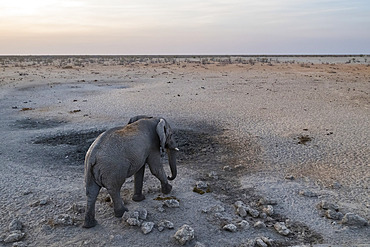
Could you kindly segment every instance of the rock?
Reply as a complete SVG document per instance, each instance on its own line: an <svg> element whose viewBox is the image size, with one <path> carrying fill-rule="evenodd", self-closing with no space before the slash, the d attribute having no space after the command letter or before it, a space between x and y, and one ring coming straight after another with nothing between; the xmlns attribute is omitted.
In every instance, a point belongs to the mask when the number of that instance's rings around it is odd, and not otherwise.
<svg viewBox="0 0 370 247"><path fill-rule="evenodd" d="M260 214L259 211L251 208L247 207L247 211L252 217L257 218L259 215Z"/></svg>
<svg viewBox="0 0 370 247"><path fill-rule="evenodd" d="M276 231L280 234L284 236L287 236L290 232L290 230L286 227L284 222L278 222L274 224L274 227Z"/></svg>
<svg viewBox="0 0 370 247"><path fill-rule="evenodd" d="M237 210L237 214L241 216L242 217L246 217L247 216L247 212L245 207L238 207Z"/></svg>
<svg viewBox="0 0 370 247"><path fill-rule="evenodd" d="M163 220L159 222L158 225L158 229L160 232L167 228L168 229L172 229L174 228L174 224L170 221L166 220Z"/></svg>
<svg viewBox="0 0 370 247"><path fill-rule="evenodd" d="M273 206L269 205L267 205L267 206L263 208L263 212L267 215L269 216L273 215L274 211Z"/></svg>
<svg viewBox="0 0 370 247"><path fill-rule="evenodd" d="M62 215L58 215L54 217L54 224L57 225L66 226L70 226L74 224L73 219L70 215L66 214L60 214Z"/></svg>
<svg viewBox="0 0 370 247"><path fill-rule="evenodd" d="M340 212L334 211L329 209L329 211L328 209L325 213L325 216L330 219L337 220L341 220L343 218L343 214Z"/></svg>
<svg viewBox="0 0 370 247"><path fill-rule="evenodd" d="M232 223L225 225L223 228L224 230L232 232L236 232L237 231L237 227L233 224Z"/></svg>
<svg viewBox="0 0 370 247"><path fill-rule="evenodd" d="M170 200L165 200L164 202L164 206L166 206L170 208L176 208L180 207L179 201L178 201L175 199L168 199Z"/></svg>
<svg viewBox="0 0 370 247"><path fill-rule="evenodd" d="M247 229L250 228L250 225L248 221L244 220L242 220L242 221L238 223L238 226L243 229Z"/></svg>
<svg viewBox="0 0 370 247"><path fill-rule="evenodd" d="M286 175L285 178L285 179L289 180L293 180L296 178L294 176L289 174L290 175Z"/></svg>
<svg viewBox="0 0 370 247"><path fill-rule="evenodd" d="M127 219L132 218L139 219L139 212L137 211L125 211L122 217L124 221L127 221Z"/></svg>
<svg viewBox="0 0 370 247"><path fill-rule="evenodd" d="M22 230L23 226L22 222L17 219L15 219L11 221L11 224L10 222L8 229L9 227L9 231L11 231Z"/></svg>
<svg viewBox="0 0 370 247"><path fill-rule="evenodd" d="M222 168L224 171L230 171L233 169L229 166L227 165Z"/></svg>
<svg viewBox="0 0 370 247"><path fill-rule="evenodd" d="M262 239L258 238L258 240L257 238L255 242L257 246L262 247L268 247L268 246Z"/></svg>
<svg viewBox="0 0 370 247"><path fill-rule="evenodd" d="M300 190L299 192L299 196L300 195L308 197L318 197L317 193L307 190Z"/></svg>
<svg viewBox="0 0 370 247"><path fill-rule="evenodd" d="M219 178L217 173L215 171L211 171L208 175L208 177L212 178L216 180Z"/></svg>
<svg viewBox="0 0 370 247"><path fill-rule="evenodd" d="M12 247L27 247L27 243L20 241L18 242L13 243Z"/></svg>
<svg viewBox="0 0 370 247"><path fill-rule="evenodd" d="M368 224L367 220L356 214L352 213L346 213L343 218L341 223L346 225L355 226L367 226Z"/></svg>
<svg viewBox="0 0 370 247"><path fill-rule="evenodd" d="M263 205L276 205L277 203L277 201L273 199L267 198L261 198L258 202L258 206Z"/></svg>
<svg viewBox="0 0 370 247"><path fill-rule="evenodd" d="M327 210L329 209L333 211L338 211L339 209L339 208L336 204L330 203L326 201L321 201L318 205L319 208L322 209Z"/></svg>
<svg viewBox="0 0 370 247"><path fill-rule="evenodd" d="M141 224L140 220L139 220L136 218L129 218L125 221L131 226L141 226Z"/></svg>
<svg viewBox="0 0 370 247"><path fill-rule="evenodd" d="M262 241L268 245L268 246L272 246L272 242L274 242L272 240L266 237L261 237L261 240L264 240Z"/></svg>
<svg viewBox="0 0 370 247"><path fill-rule="evenodd" d="M268 216L267 215L265 212L261 212L263 213L260 213L259 217L263 219L267 219Z"/></svg>
<svg viewBox="0 0 370 247"><path fill-rule="evenodd" d="M147 234L151 232L154 226L154 223L152 222L144 222L143 224L142 222L141 229L144 234Z"/></svg>
<svg viewBox="0 0 370 247"><path fill-rule="evenodd" d="M219 220L225 224L228 224L232 222L233 220L232 218L224 214L220 213L215 213L214 216Z"/></svg>
<svg viewBox="0 0 370 247"><path fill-rule="evenodd" d="M204 213L208 213L213 212L211 213L224 212L225 210L225 208L221 205L213 205L215 206L211 206L205 209L202 209L203 214Z"/></svg>
<svg viewBox="0 0 370 247"><path fill-rule="evenodd" d="M245 208L245 206L244 202L240 201L236 201L234 204L236 208L239 208L244 206Z"/></svg>
<svg viewBox="0 0 370 247"><path fill-rule="evenodd" d="M139 215L138 218L142 220L146 220L147 216L147 214L148 214L146 209L144 208L140 208L135 211L137 211Z"/></svg>
<svg viewBox="0 0 370 247"><path fill-rule="evenodd" d="M195 247L206 247L206 245L202 244L204 243L196 242L194 246Z"/></svg>
<svg viewBox="0 0 370 247"><path fill-rule="evenodd" d="M4 240L5 243L9 243L16 242L22 239L25 235L25 233L20 232L22 231L17 230L16 231L12 231Z"/></svg>
<svg viewBox="0 0 370 247"><path fill-rule="evenodd" d="M209 184L203 181L199 181L197 182L196 183L196 188L201 189L207 189L209 185L207 185Z"/></svg>
<svg viewBox="0 0 370 247"><path fill-rule="evenodd" d="M254 227L259 229L264 228L266 227L265 223L261 221L257 221L254 225Z"/></svg>
<svg viewBox="0 0 370 247"><path fill-rule="evenodd" d="M72 211L78 214L81 214L85 212L86 206L82 203L73 203L70 209Z"/></svg>
<svg viewBox="0 0 370 247"><path fill-rule="evenodd" d="M49 200L50 199L46 197L41 199L40 198L39 205L42 206L47 205Z"/></svg>
<svg viewBox="0 0 370 247"><path fill-rule="evenodd" d="M175 234L174 237L178 242L180 245L184 245L188 242L190 242L193 238L194 240L195 235L194 233L194 229L190 227L191 226L184 224L186 225L181 226Z"/></svg>

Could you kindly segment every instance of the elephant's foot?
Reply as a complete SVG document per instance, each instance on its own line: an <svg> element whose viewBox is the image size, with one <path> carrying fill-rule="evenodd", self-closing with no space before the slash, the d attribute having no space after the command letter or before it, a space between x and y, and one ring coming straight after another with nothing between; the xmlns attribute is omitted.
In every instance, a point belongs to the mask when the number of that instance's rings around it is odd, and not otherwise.
<svg viewBox="0 0 370 247"><path fill-rule="evenodd" d="M97 221L94 219L86 219L86 217L84 223L82 227L85 228L91 228L97 225Z"/></svg>
<svg viewBox="0 0 370 247"><path fill-rule="evenodd" d="M142 193L140 194L134 194L132 198L132 200L137 202L141 201L145 199L145 197Z"/></svg>
<svg viewBox="0 0 370 247"><path fill-rule="evenodd" d="M114 213L116 218L117 217L119 218L123 216L124 212L128 211L128 210L127 208L123 206L122 208L116 210L115 208Z"/></svg>
<svg viewBox="0 0 370 247"><path fill-rule="evenodd" d="M169 194L171 192L172 188L172 186L168 183L163 185L162 186L162 190L161 188L162 193L167 194Z"/></svg>

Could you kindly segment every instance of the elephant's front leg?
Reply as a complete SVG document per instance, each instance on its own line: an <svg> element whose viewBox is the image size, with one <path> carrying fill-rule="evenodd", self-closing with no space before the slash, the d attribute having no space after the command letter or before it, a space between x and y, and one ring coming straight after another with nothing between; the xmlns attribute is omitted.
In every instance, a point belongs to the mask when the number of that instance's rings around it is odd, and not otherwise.
<svg viewBox="0 0 370 247"><path fill-rule="evenodd" d="M168 182L168 180L162 165L160 161L160 154L158 151L158 154L153 154L148 157L148 163L151 173L159 179L161 183L161 189L162 193L167 194L171 192L172 188L172 187Z"/></svg>
<svg viewBox="0 0 370 247"><path fill-rule="evenodd" d="M138 202L144 200L145 198L145 197L142 193L143 184L143 180L145 169L145 163L140 169L139 171L135 173L134 178L134 194L132 198L133 200Z"/></svg>

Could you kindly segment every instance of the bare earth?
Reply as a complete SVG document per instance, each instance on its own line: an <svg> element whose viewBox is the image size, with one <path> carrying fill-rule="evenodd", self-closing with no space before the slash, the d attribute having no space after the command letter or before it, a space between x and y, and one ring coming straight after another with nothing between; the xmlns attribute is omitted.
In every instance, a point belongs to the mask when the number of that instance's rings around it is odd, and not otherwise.
<svg viewBox="0 0 370 247"><path fill-rule="evenodd" d="M369 224L347 224L324 215L329 213L317 205L324 201L334 204L336 213L354 213L365 221L370 222L370 67L366 57L275 57L271 58L203 57L172 58L138 57L0 57L0 194L0 246L107 246L179 246L173 235L185 223L194 229L195 237L186 246L254 246L263 237L270 238L272 246L314 245L323 246L370 246ZM139 203L131 200L133 192L133 179L128 179L122 188L121 194L129 211L144 207L148 213L147 220L156 224L150 234L144 235L139 226L130 226L121 219L115 217L108 193L102 189L96 207L97 227L82 229L85 201L83 174L83 161L86 150L99 133L111 127L126 124L130 117L141 114L165 117L175 130L180 150L178 165L178 177L172 182L173 190L170 195L181 203L179 208L162 207L165 195L160 193L160 183L146 170L144 188L145 200ZM260 213L258 217L238 215L234 203L239 200ZM6 243L6 238L13 233L8 227L15 218L23 225L18 233L24 237L14 242ZM207 193L201 194L193 191L198 180L208 183ZM287 236L278 233L273 226L278 222L284 222L290 232ZM160 220L168 220L174 223L174 229L157 230ZM230 222L238 227L234 233L222 228ZM272 204L273 212L270 216L261 212ZM237 225L244 219L250 224L244 229ZM259 220L265 224L261 228L254 226ZM169 173L167 160L163 158L164 165Z"/></svg>

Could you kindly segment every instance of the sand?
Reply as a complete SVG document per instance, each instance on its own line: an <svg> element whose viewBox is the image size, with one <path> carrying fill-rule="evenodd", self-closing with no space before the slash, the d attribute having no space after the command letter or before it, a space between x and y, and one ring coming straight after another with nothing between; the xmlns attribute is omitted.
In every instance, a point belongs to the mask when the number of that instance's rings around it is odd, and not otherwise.
<svg viewBox="0 0 370 247"><path fill-rule="evenodd" d="M335 204L343 214L351 212L370 222L370 198L369 194L370 174L370 66L366 56L348 57L146 57L58 57L46 56L42 57L0 57L0 128L1 188L0 245L12 245L3 242L10 233L8 227L13 218L22 221L25 235L20 241L29 246L178 246L173 234L185 223L195 229L195 238L187 246L194 246L197 241L207 246L248 246L257 238L264 236L272 239L275 246L314 244L365 246L370 243L369 227L344 225L341 221L327 218L317 205L324 200ZM114 216L106 191L102 190L96 206L99 225L91 229L82 229L85 195L83 177L83 161L86 150L97 135L108 128L126 124L130 117L141 114L165 117L175 130L180 150L178 165L178 177L172 182L173 190L170 195L180 200L180 208L165 208L164 212L158 209L163 202L154 199L161 195L159 182L146 170L144 188L146 199L139 203L132 201L133 181L129 178L120 191L128 209L145 208L148 212L148 220L157 224L162 219L173 221L175 229L159 232L156 227L145 236L138 227L131 227ZM231 232L222 229L226 220L201 210L219 204L226 209L222 214L236 224L241 219L235 212L234 203L239 200L262 212L263 205L257 204L261 199L273 201L274 214L269 218L246 216L251 227ZM192 192L197 180L209 183L210 193L200 194ZM277 233L273 226L277 222L285 222L292 232L287 237ZM72 223L58 222L56 218L60 216L70 218ZM252 226L258 221L265 222L265 229ZM167 159L162 160L168 172Z"/></svg>

